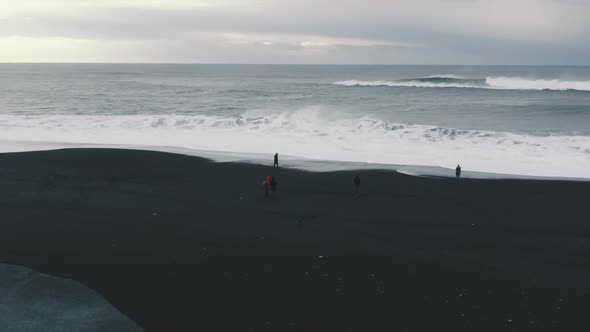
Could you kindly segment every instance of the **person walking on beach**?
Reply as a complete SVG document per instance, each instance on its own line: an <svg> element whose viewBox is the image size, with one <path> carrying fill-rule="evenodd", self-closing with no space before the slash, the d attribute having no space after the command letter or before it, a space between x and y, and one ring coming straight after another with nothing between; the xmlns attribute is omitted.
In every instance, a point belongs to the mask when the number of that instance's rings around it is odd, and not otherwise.
<svg viewBox="0 0 590 332"><path fill-rule="evenodd" d="M460 178L461 174L461 166L459 165L457 165L456 170L456 176L457 182Z"/></svg>
<svg viewBox="0 0 590 332"><path fill-rule="evenodd" d="M354 178L353 182L355 186L355 196L359 196L360 194L360 182L361 184L360 178L360 174L357 173Z"/></svg>
<svg viewBox="0 0 590 332"><path fill-rule="evenodd" d="M279 167L279 163L278 158L279 157L278 153L275 153L274 158L274 162L273 167Z"/></svg>
<svg viewBox="0 0 590 332"><path fill-rule="evenodd" d="M265 199L267 199L269 195L269 192L271 180L270 176L267 175L263 183L265 190Z"/></svg>
<svg viewBox="0 0 590 332"><path fill-rule="evenodd" d="M277 187L278 183L274 177L272 177L270 181L270 186L272 198L275 199L276 197Z"/></svg>

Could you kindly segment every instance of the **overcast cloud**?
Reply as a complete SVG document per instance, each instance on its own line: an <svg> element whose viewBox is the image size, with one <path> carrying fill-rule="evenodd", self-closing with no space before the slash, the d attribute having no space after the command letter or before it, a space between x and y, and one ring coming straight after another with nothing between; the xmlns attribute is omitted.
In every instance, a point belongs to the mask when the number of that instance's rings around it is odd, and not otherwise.
<svg viewBox="0 0 590 332"><path fill-rule="evenodd" d="M137 0L20 0L0 2L0 62L178 62L201 63L396 63L469 64L590 64L590 39L587 18L590 14L590 1L581 0L350 0Z"/></svg>

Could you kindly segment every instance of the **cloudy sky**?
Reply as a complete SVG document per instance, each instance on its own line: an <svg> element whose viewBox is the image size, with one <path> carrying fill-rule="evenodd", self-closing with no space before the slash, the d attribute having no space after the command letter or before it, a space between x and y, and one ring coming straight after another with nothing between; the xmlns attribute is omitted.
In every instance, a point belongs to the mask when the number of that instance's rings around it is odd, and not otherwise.
<svg viewBox="0 0 590 332"><path fill-rule="evenodd" d="M567 64L590 65L590 0L101 0L1 0L0 5L0 62L109 62L254 63L462 64Z"/></svg>

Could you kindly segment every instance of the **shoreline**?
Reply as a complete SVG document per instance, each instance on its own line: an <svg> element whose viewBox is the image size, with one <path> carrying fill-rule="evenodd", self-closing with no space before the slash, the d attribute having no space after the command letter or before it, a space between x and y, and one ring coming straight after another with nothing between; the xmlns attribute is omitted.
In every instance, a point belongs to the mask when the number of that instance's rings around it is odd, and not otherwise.
<svg viewBox="0 0 590 332"><path fill-rule="evenodd" d="M253 164L263 166L272 165L272 155L265 155L258 153L200 150L180 147L156 146L146 146L80 143L0 141L0 154L7 153L18 153L51 151L67 149L114 149L148 151L177 154L202 158L218 163L227 162ZM286 161L285 167L304 171L315 172L360 171L375 171L388 170L411 176L437 178L455 178L454 169L431 165L412 165L388 164L348 161L309 159L281 154L281 162ZM565 177L487 172L464 169L461 178L497 180L506 180L510 179L519 180L562 181L589 182L590 177ZM19 148L7 148L1 144L15 146Z"/></svg>
<svg viewBox="0 0 590 332"><path fill-rule="evenodd" d="M202 158L163 152L113 149L68 149L51 151L0 154L0 206L3 211L0 236L0 262L25 266L50 275L72 279L97 291L115 307L147 331L226 330L335 331L499 331L510 330L529 331L550 330L587 331L590 327L585 315L590 295L588 260L590 250L586 203L590 185L584 182L524 180L432 179L379 170L313 172L243 163L215 163ZM279 183L277 199L264 199L261 181L267 174L277 177ZM352 179L359 172L362 180L360 197L355 197Z"/></svg>

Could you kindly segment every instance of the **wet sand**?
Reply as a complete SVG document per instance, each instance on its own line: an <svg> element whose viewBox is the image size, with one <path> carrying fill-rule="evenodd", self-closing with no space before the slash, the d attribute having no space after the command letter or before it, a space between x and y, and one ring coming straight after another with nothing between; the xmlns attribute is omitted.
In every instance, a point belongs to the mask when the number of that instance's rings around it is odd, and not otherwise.
<svg viewBox="0 0 590 332"><path fill-rule="evenodd" d="M589 331L590 287L590 228L588 204L590 183L558 181L504 180L466 180L419 178L388 171L361 171L361 197L354 198L353 172L313 173L267 166L232 163L213 163L200 158L156 152L101 149L73 149L45 152L0 154L0 262L23 265L51 275L74 279L94 289L135 322L150 331ZM279 181L277 198L265 200L262 182L265 175L275 175Z"/></svg>

